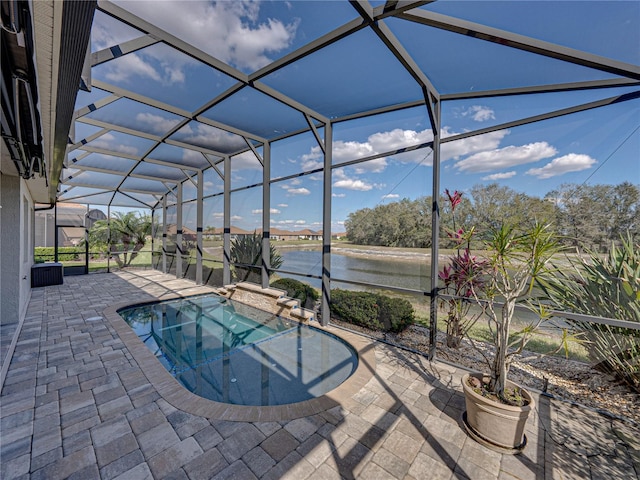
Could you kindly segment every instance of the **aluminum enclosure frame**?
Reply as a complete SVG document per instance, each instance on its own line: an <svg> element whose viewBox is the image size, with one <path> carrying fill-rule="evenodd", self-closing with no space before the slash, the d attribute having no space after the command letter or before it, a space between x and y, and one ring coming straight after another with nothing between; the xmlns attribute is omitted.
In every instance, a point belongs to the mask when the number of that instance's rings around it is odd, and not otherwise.
<svg viewBox="0 0 640 480"><path fill-rule="evenodd" d="M231 194L251 187L262 186L262 286L268 286L271 212L271 144L306 131L311 132L323 154L323 167L284 178L323 173L322 198L323 239L322 246L321 301L322 323L327 324L329 316L331 277L331 218L332 172L336 169L415 149L433 150L431 255L430 278L437 279L440 224L440 179L441 145L454 141L640 98L640 67L506 31L420 9L427 1L405 2L389 1L375 8L365 0L351 2L357 17L251 74L244 73L149 22L110 2L100 0L97 9L141 30L142 36L91 54L91 66L95 67L156 44L163 43L233 79L236 83L191 111L171 105L96 79L91 80L92 86L108 92L109 96L76 111L73 118L102 129L70 146L67 152L112 153L86 144L109 130L152 140L153 144L141 155L120 155L135 162L117 186L101 189L112 194L108 206L113 205L117 195L123 194L145 207L163 212L162 268L166 273L167 195L177 195L176 274L182 277L182 217L183 183L192 181L197 189L197 249L196 282L202 283L203 201L208 198L203 191L204 169L214 169L224 181L223 192L214 194L223 198L223 283L230 284ZM422 90L424 100L391 105L331 118L269 86L262 81L265 77L365 29L371 30ZM430 27L616 75L619 78L446 94L438 91L428 73L422 70L385 22L386 18L396 18ZM441 138L443 101L615 88L637 87L633 93L608 98ZM415 107L422 107L431 122L433 137L432 141L333 165L333 128L342 122ZM204 117L205 112L233 96L244 88L250 88L303 115L308 128L269 138ZM183 118L163 135L154 135L85 116L120 99L133 100ZM241 137L246 145L233 152L195 146L170 138L193 120ZM161 193L127 187L124 182L130 178L156 181L157 177L134 173L142 162L182 170L184 180L162 179L167 192ZM232 156L252 153L262 165L262 183L231 188ZM209 165L203 169L154 159L151 152L164 144L200 152ZM65 167L78 171L61 182L69 187L58 194L71 202L74 187L97 187L74 180L85 171L114 174L112 170L99 167L87 167L67 161ZM430 297L430 358L435 357L435 335L437 331L437 308L438 289L435 281L429 291L394 288L398 290ZM156 201L152 204L138 200L136 194L151 195ZM92 194L79 197L90 201Z"/></svg>

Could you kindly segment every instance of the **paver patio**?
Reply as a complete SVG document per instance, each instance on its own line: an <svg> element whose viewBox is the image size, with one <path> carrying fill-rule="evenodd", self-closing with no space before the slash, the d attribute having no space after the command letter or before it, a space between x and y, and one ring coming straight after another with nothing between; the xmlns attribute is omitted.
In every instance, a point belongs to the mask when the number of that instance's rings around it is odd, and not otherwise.
<svg viewBox="0 0 640 480"><path fill-rule="evenodd" d="M640 429L635 425L583 408L536 394L537 405L527 429L528 446L522 455L504 455L488 450L468 437L459 422L464 405L459 379L465 371L440 362L429 363L424 357L377 342L369 344L375 353L375 369L369 383L339 405L314 415L280 422L236 422L196 416L169 403L154 387L103 313L108 306L125 301L133 303L178 294L186 295L212 290L150 270L65 277L63 285L33 289L27 314L0 397L1 479L161 479L289 478L293 479L376 478L565 479L636 479L640 471Z"/></svg>

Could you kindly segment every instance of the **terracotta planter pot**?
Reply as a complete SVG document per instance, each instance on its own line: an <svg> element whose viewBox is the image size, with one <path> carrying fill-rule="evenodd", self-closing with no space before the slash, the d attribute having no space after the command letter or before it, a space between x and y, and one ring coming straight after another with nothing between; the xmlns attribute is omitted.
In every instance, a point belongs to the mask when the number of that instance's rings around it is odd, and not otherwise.
<svg viewBox="0 0 640 480"><path fill-rule="evenodd" d="M530 403L522 407L507 405L497 402L478 394L469 386L467 381L470 376L483 380L483 374L465 374L462 378L462 384L465 396L467 410L463 416L465 426L473 438L488 447L503 453L518 453L523 450L526 445L526 438L524 434L527 419L535 404L534 400L526 390L522 389L522 396ZM507 384L510 388L518 385L508 381Z"/></svg>

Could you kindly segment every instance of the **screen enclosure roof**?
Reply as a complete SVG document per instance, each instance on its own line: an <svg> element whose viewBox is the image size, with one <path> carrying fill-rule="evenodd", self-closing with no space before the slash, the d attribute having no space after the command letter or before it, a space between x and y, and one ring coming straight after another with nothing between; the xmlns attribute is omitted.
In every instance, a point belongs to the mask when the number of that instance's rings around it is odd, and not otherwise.
<svg viewBox="0 0 640 480"><path fill-rule="evenodd" d="M640 94L640 4L636 2L468 2L443 0L434 2L424 1L196 2L98 1L91 34L90 75L84 75L85 88L78 93L68 149L58 188L58 200L79 203L153 208L181 182L194 183L198 171L212 169L220 179L224 178L226 157L232 168L263 164L264 146L309 131L323 150L325 126L352 122L374 123L389 113L424 111L426 135L408 139L390 149L431 147L434 136L464 138L619 103L635 108ZM510 111L500 122L487 115L481 129L470 118L484 113L468 109L480 101ZM465 111L470 121L456 132L447 131L442 117ZM539 110L510 108L521 96L539 96Z"/></svg>

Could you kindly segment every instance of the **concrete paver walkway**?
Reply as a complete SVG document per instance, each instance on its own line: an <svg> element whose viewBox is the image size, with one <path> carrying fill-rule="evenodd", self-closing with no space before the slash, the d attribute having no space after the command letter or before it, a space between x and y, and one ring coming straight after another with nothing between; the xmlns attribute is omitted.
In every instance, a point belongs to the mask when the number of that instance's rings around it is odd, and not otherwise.
<svg viewBox="0 0 640 480"><path fill-rule="evenodd" d="M376 361L375 372L365 387L339 405L315 415L282 422L232 422L190 414L167 402L150 382L112 326L102 318L103 309L115 303L144 301L177 293L187 295L210 289L152 271L134 271L65 278L64 285L35 289L0 398L0 479L13 479L219 479L288 478L297 480L345 478L446 479L452 478L489 479L539 479L637 478L640 468L640 431L632 425L583 408L536 395L537 406L527 430L528 448L518 456L498 454L479 445L468 437L459 423L464 404L459 383L464 371L379 343L372 343Z"/></svg>

